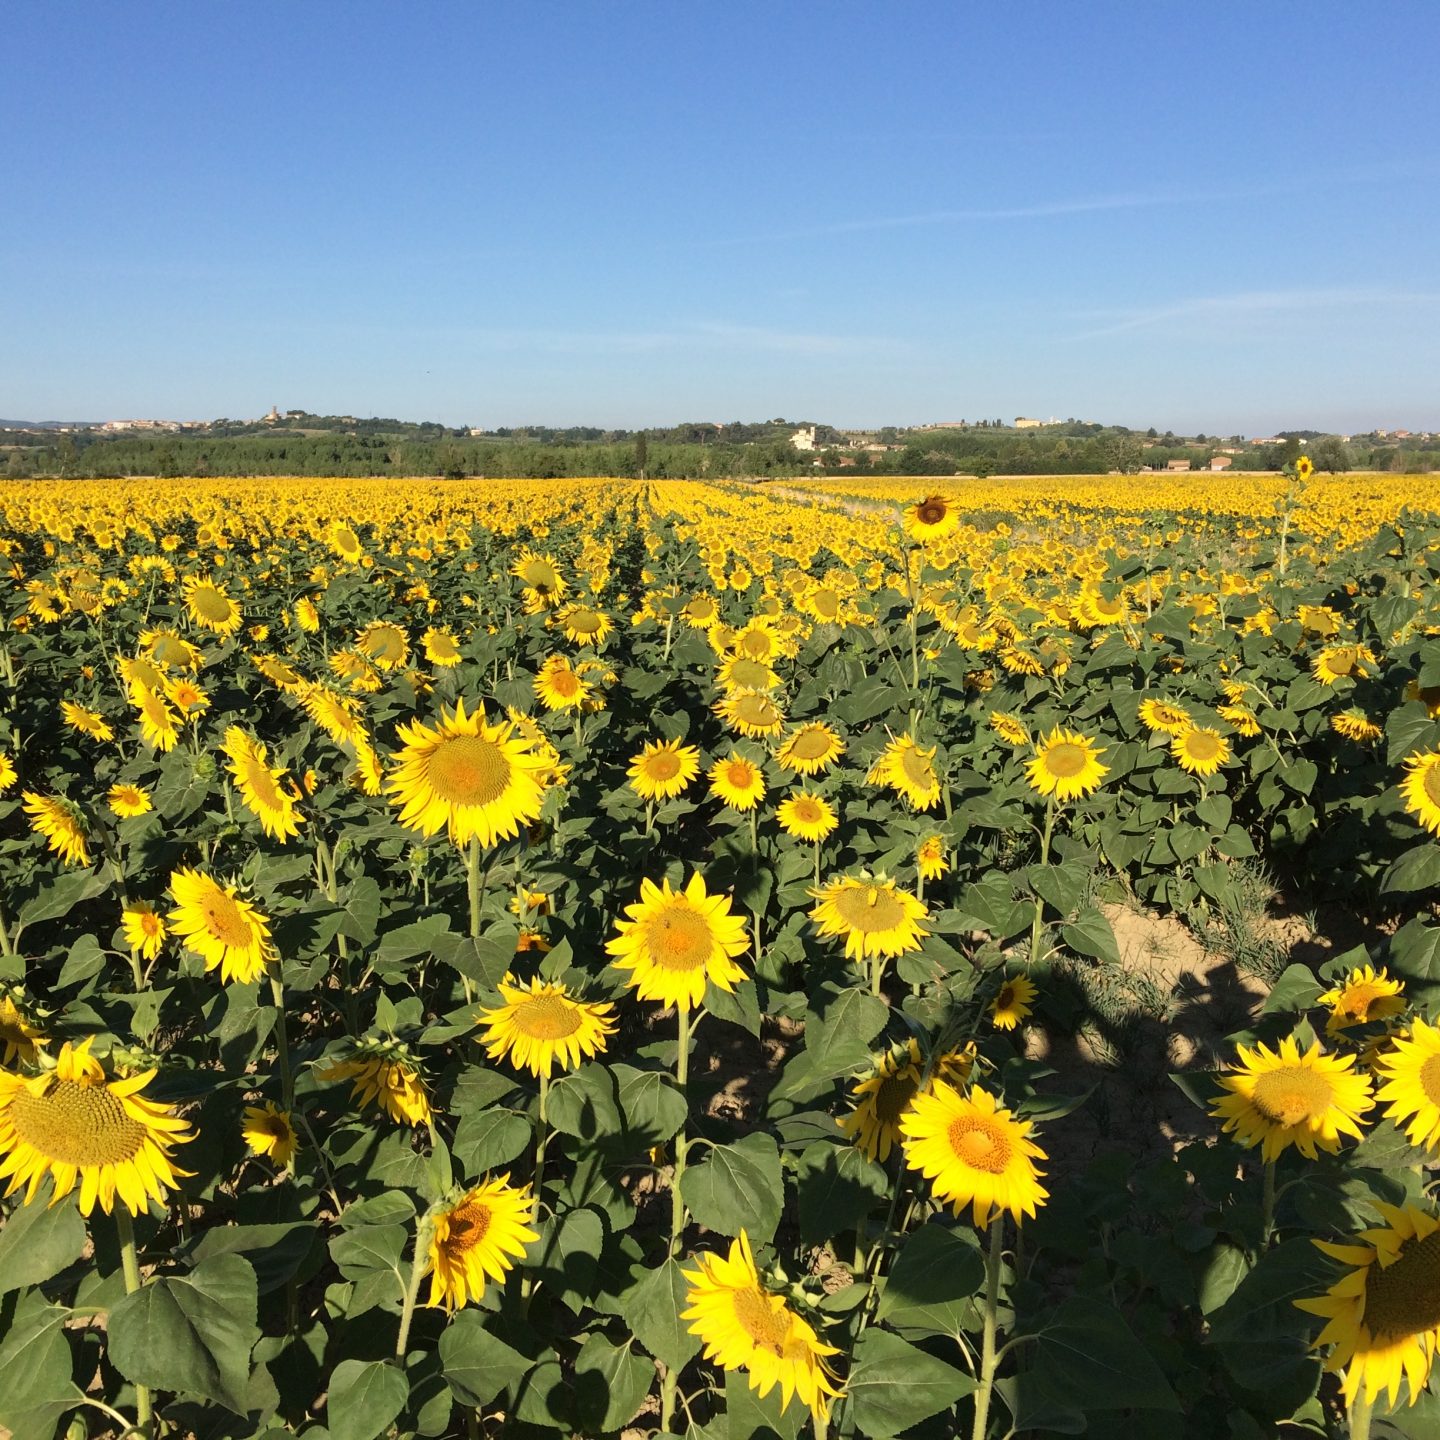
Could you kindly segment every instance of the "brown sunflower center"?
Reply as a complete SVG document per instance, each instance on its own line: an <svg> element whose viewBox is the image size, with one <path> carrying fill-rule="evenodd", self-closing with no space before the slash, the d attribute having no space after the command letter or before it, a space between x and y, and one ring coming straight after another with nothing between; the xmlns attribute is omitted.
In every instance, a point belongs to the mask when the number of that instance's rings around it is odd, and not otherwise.
<svg viewBox="0 0 1440 1440"><path fill-rule="evenodd" d="M601 617L594 610L586 608L571 611L567 619L567 628L576 633L588 635L598 632L602 627Z"/></svg>
<svg viewBox="0 0 1440 1440"><path fill-rule="evenodd" d="M823 818L823 813L817 801L810 797L799 797L794 802L791 813L797 822L808 825L819 823Z"/></svg>
<svg viewBox="0 0 1440 1440"><path fill-rule="evenodd" d="M1424 769L1422 784L1426 795L1433 804L1440 806L1440 762L1427 765Z"/></svg>
<svg viewBox="0 0 1440 1440"><path fill-rule="evenodd" d="M770 1296L756 1285L733 1292L734 1316L754 1343L778 1355L782 1353L789 1330L788 1313L782 1308L777 1310L772 1305Z"/></svg>
<svg viewBox="0 0 1440 1440"><path fill-rule="evenodd" d="M1363 1322L1377 1342L1382 1343L1420 1334L1440 1325L1440 1231L1422 1239L1414 1239L1405 1244L1398 1259L1387 1268L1372 1264L1366 1272Z"/></svg>
<svg viewBox="0 0 1440 1440"><path fill-rule="evenodd" d="M654 962L664 969L687 972L699 969L709 960L712 950L713 938L705 915L691 905L685 897L680 896L651 918L646 929L647 947Z"/></svg>
<svg viewBox="0 0 1440 1440"><path fill-rule="evenodd" d="M681 761L679 756L674 750L662 749L646 758L643 765L645 775L652 781L667 781L675 778L681 770Z"/></svg>
<svg viewBox="0 0 1440 1440"><path fill-rule="evenodd" d="M946 503L940 497L929 497L917 507L916 514L918 520L925 525L935 525L941 523L948 513Z"/></svg>
<svg viewBox="0 0 1440 1440"><path fill-rule="evenodd" d="M457 805L480 806L494 803L504 794L511 778L511 766L502 749L492 741L478 735L461 735L448 738L432 753L426 771L430 787L441 800Z"/></svg>
<svg viewBox="0 0 1440 1440"><path fill-rule="evenodd" d="M30 1145L49 1161L78 1166L122 1164L138 1156L147 1137L146 1127L127 1113L122 1102L108 1088L57 1079L40 1097L22 1089L10 1103L7 1112L19 1140Z"/></svg>
<svg viewBox="0 0 1440 1440"><path fill-rule="evenodd" d="M1122 613L1123 607L1119 599L1108 599L1104 597L1096 597L1093 602L1094 613L1105 618L1116 618Z"/></svg>
<svg viewBox="0 0 1440 1440"><path fill-rule="evenodd" d="M740 656L730 669L729 678L733 684L747 688L760 689L768 686L770 682L770 673L768 668L761 660Z"/></svg>
<svg viewBox="0 0 1440 1440"><path fill-rule="evenodd" d="M744 635L740 642L740 649L745 656L755 660L761 660L766 658L772 653L773 641L766 631L754 630Z"/></svg>
<svg viewBox="0 0 1440 1440"><path fill-rule="evenodd" d="M947 1132L950 1145L958 1159L973 1168L995 1175L1004 1173L1012 1158L1012 1145L1009 1137L1001 1127L984 1117L976 1115L964 1115L953 1121Z"/></svg>
<svg viewBox="0 0 1440 1440"><path fill-rule="evenodd" d="M214 623L224 623L231 619L233 609L231 600L212 585L200 585L192 592L191 599L195 611L204 620Z"/></svg>
<svg viewBox="0 0 1440 1440"><path fill-rule="evenodd" d="M559 1040L572 1034L580 1028L581 1016L579 1008L560 995L540 995L523 1001L513 1012L514 1024L530 1038L542 1040Z"/></svg>
<svg viewBox="0 0 1440 1440"><path fill-rule="evenodd" d="M1015 1003L1015 989L1013 983L1007 981L998 993L995 1004L998 1011L1006 1011Z"/></svg>
<svg viewBox="0 0 1440 1440"><path fill-rule="evenodd" d="M727 783L733 788L739 790L746 790L754 784L755 774L752 766L746 761L741 760L728 762L725 772Z"/></svg>
<svg viewBox="0 0 1440 1440"><path fill-rule="evenodd" d="M486 1204L472 1200L465 1200L449 1216L449 1233L445 1248L453 1252L466 1253L483 1241L492 1223L492 1212Z"/></svg>
<svg viewBox="0 0 1440 1440"><path fill-rule="evenodd" d="M900 754L900 767L903 774L912 786L921 789L929 789L935 785L935 777L930 758L916 748L906 747Z"/></svg>
<svg viewBox="0 0 1440 1440"><path fill-rule="evenodd" d="M553 692L563 698L570 698L579 692L582 683L578 674L567 668L556 668L551 671L548 682Z"/></svg>
<svg viewBox="0 0 1440 1440"><path fill-rule="evenodd" d="M848 928L862 933L891 931L906 923L907 916L905 908L892 888L871 884L843 889L833 900L834 907Z"/></svg>
<svg viewBox="0 0 1440 1440"><path fill-rule="evenodd" d="M795 758L808 761L820 760L830 752L830 736L820 727L807 727L799 730L790 743L789 752Z"/></svg>
<svg viewBox="0 0 1440 1440"><path fill-rule="evenodd" d="M1072 741L1059 741L1050 745L1043 754L1044 769L1055 779L1070 779L1076 777L1083 771L1086 761L1086 751L1084 747Z"/></svg>
<svg viewBox="0 0 1440 1440"><path fill-rule="evenodd" d="M838 613L840 608L840 600L838 594L832 589L825 587L814 592L812 596L812 604L814 608L821 617L828 619L835 617Z"/></svg>
<svg viewBox="0 0 1440 1440"><path fill-rule="evenodd" d="M1339 1012L1363 1021L1368 1017L1371 1006L1383 997L1374 986L1366 982L1359 982L1348 987L1337 1007Z"/></svg>
<svg viewBox="0 0 1440 1440"><path fill-rule="evenodd" d="M1418 1074L1420 1086L1428 1100L1433 1104L1440 1108L1440 1055L1432 1055L1420 1066Z"/></svg>
<svg viewBox="0 0 1440 1440"><path fill-rule="evenodd" d="M367 633L362 642L362 649L377 660L397 662L403 657L406 647L404 634L394 625L382 624L375 627Z"/></svg>
<svg viewBox="0 0 1440 1440"><path fill-rule="evenodd" d="M1354 669L1358 659L1357 649L1347 646L1336 648L1330 651L1326 657L1326 665L1330 672L1337 675L1349 675Z"/></svg>
<svg viewBox="0 0 1440 1440"><path fill-rule="evenodd" d="M1187 755L1194 761L1205 763L1218 758L1221 753L1221 741L1218 735L1207 729L1195 729L1187 733L1183 742Z"/></svg>
<svg viewBox="0 0 1440 1440"><path fill-rule="evenodd" d="M759 728L771 728L777 723L780 717L772 703L764 695L752 694L743 695L733 709L736 717L739 722Z"/></svg>
<svg viewBox="0 0 1440 1440"><path fill-rule="evenodd" d="M255 937L252 925L241 909L236 899L218 888L211 894L206 896L201 905L208 934L230 949L248 949L254 942Z"/></svg>
<svg viewBox="0 0 1440 1440"><path fill-rule="evenodd" d="M1323 1115L1333 1099L1331 1083L1320 1073L1307 1067L1290 1065L1268 1072L1258 1078L1252 1098L1257 1109L1270 1121L1289 1127Z"/></svg>
<svg viewBox="0 0 1440 1440"><path fill-rule="evenodd" d="M874 1109L877 1120L886 1125L894 1125L910 1104L918 1088L918 1078L913 1068L908 1067L897 1075L886 1077L875 1092Z"/></svg>

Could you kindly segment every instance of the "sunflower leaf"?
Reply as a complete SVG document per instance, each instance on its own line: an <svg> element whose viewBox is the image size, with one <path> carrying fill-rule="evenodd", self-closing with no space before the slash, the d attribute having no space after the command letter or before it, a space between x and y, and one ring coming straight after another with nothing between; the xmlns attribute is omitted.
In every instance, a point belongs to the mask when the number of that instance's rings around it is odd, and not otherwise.
<svg viewBox="0 0 1440 1440"><path fill-rule="evenodd" d="M332 1440L369 1440L385 1431L399 1414L409 1396L409 1384L405 1371L390 1361L364 1361L348 1359L339 1363L331 1377L326 1410L327 1424Z"/></svg>
<svg viewBox="0 0 1440 1440"><path fill-rule="evenodd" d="M975 1380L960 1370L894 1335L876 1328L869 1329L855 1351L855 1363L847 1382L857 1433L879 1437L895 1436L950 1406L975 1389Z"/></svg>
<svg viewBox="0 0 1440 1440"><path fill-rule="evenodd" d="M767 1242L774 1233L782 1210L783 1185L778 1148L772 1136L757 1131L732 1144L712 1148L702 1163L686 1170L681 1187L683 1197L698 1223L725 1236L737 1236L743 1228L755 1243Z"/></svg>

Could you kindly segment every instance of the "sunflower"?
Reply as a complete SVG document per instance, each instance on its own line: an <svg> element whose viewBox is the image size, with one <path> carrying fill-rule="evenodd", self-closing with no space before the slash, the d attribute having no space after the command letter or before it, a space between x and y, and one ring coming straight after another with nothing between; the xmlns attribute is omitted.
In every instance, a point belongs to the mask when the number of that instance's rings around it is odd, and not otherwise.
<svg viewBox="0 0 1440 1440"><path fill-rule="evenodd" d="M459 665L462 659L459 649L457 637L448 630L432 627L427 629L422 638L422 647L429 662L441 668L453 668Z"/></svg>
<svg viewBox="0 0 1440 1440"><path fill-rule="evenodd" d="M1296 477L1303 481L1310 478L1314 470L1314 465L1308 456L1301 455L1295 463Z"/></svg>
<svg viewBox="0 0 1440 1440"><path fill-rule="evenodd" d="M1440 718L1440 686L1430 686L1422 687L1417 679L1412 679L1406 683L1404 694L1405 700L1418 702L1424 705L1430 719Z"/></svg>
<svg viewBox="0 0 1440 1440"><path fill-rule="evenodd" d="M988 722L991 728L1002 740L1013 746L1028 744L1030 740L1028 729L1019 717L1010 713L994 711L989 713Z"/></svg>
<svg viewBox="0 0 1440 1440"><path fill-rule="evenodd" d="M129 701L138 712L143 742L164 753L173 749L178 739L176 717L167 704L161 692L135 680L128 687Z"/></svg>
<svg viewBox="0 0 1440 1440"><path fill-rule="evenodd" d="M990 1011L992 1025L1001 1030L1011 1030L1032 1013L1032 1004L1038 992L1036 986L1023 974L1004 981L991 1004Z"/></svg>
<svg viewBox="0 0 1440 1440"><path fill-rule="evenodd" d="M1339 985L1318 997L1317 1003L1328 1007L1330 1012L1326 1034L1333 1036L1348 1028L1391 1017L1406 1010L1402 982L1391 979L1383 968L1377 973L1370 965L1350 971Z"/></svg>
<svg viewBox="0 0 1440 1440"><path fill-rule="evenodd" d="M937 1057L928 1082L925 1078L923 1060L917 1040L911 1038L902 1046L887 1051L876 1059L871 1070L852 1087L852 1109L836 1123L870 1159L885 1162L900 1139L899 1121L918 1092L928 1092L935 1079L942 1079L958 1086L967 1082L975 1061L975 1045Z"/></svg>
<svg viewBox="0 0 1440 1440"><path fill-rule="evenodd" d="M170 889L177 906L166 919L188 949L203 960L207 971L219 968L223 983L246 983L259 979L276 956L268 919L250 902L240 897L234 885L224 886L211 877L189 868L172 872Z"/></svg>
<svg viewBox="0 0 1440 1440"><path fill-rule="evenodd" d="M886 786L901 796L913 810L925 811L934 808L942 799L943 788L932 764L938 747L923 748L908 734L890 742L875 761L867 775L867 783Z"/></svg>
<svg viewBox="0 0 1440 1440"><path fill-rule="evenodd" d="M273 1102L266 1102L261 1106L243 1108L242 1134L252 1154L268 1156L280 1169L289 1169L297 1148L297 1139L290 1113Z"/></svg>
<svg viewBox="0 0 1440 1440"><path fill-rule="evenodd" d="M240 628L243 618L241 609L222 588L207 577L187 576L183 583L184 598L191 620L202 628L225 637L231 636Z"/></svg>
<svg viewBox="0 0 1440 1440"><path fill-rule="evenodd" d="M1034 790L1061 803L1089 794L1099 786L1109 767L1100 764L1098 756L1106 752L1085 735L1057 728L1036 745L1036 755L1025 765L1028 782Z"/></svg>
<svg viewBox="0 0 1440 1440"><path fill-rule="evenodd" d="M41 1048L48 1043L41 1031L31 1024L10 995L0 997L0 1048L3 1052L0 1062L6 1065L22 1064L33 1065L38 1061Z"/></svg>
<svg viewBox="0 0 1440 1440"><path fill-rule="evenodd" d="M425 1125L431 1116L430 1101L424 1080L417 1068L407 1060L386 1052L362 1052L350 1058L338 1061L316 1072L318 1080L326 1083L347 1079L352 1081L351 1097L362 1107L371 1103L378 1104L395 1123L404 1122L416 1127Z"/></svg>
<svg viewBox="0 0 1440 1440"><path fill-rule="evenodd" d="M700 752L698 747L684 746L677 740L648 742L639 754L633 758L628 768L629 783L639 796L646 801L666 800L680 795L700 772Z"/></svg>
<svg viewBox="0 0 1440 1440"><path fill-rule="evenodd" d="M591 697L590 687L581 675L574 670L564 656L551 656L543 664L533 683L535 693L547 710L558 711L583 708Z"/></svg>
<svg viewBox="0 0 1440 1440"><path fill-rule="evenodd" d="M974 1224L983 1230L1001 1212L1008 1211L1018 1223L1048 1197L1034 1162L1045 1159L1045 1152L1031 1141L1032 1122L1018 1120L983 1089L973 1085L967 1095L945 1080L936 1080L928 1094L917 1095L898 1121L906 1163L930 1179L937 1199L952 1204L957 1217L970 1205Z"/></svg>
<svg viewBox="0 0 1440 1440"><path fill-rule="evenodd" d="M905 533L915 540L922 543L943 538L955 532L959 525L959 513L954 499L941 494L932 494L904 509L902 513L902 522Z"/></svg>
<svg viewBox="0 0 1440 1440"><path fill-rule="evenodd" d="M1426 1391L1435 1354L1440 1345L1440 1218L1412 1205L1392 1206L1377 1200L1371 1202L1387 1223L1362 1231L1346 1243L1313 1241L1325 1254L1351 1267L1323 1296L1294 1300L1296 1307L1327 1320L1314 1346L1335 1345L1324 1366L1329 1373L1345 1369L1341 1390L1347 1404L1370 1403L1386 1392L1391 1409L1399 1403L1402 1381L1408 1381L1408 1404L1413 1405Z"/></svg>
<svg viewBox="0 0 1440 1440"><path fill-rule="evenodd" d="M112 727L98 712L68 700L60 702L62 717L66 725L73 730L101 742L113 741L114 735Z"/></svg>
<svg viewBox="0 0 1440 1440"><path fill-rule="evenodd" d="M731 692L713 708L731 730L751 738L764 738L779 734L784 728L785 717L777 704L763 692L750 690Z"/></svg>
<svg viewBox="0 0 1440 1440"><path fill-rule="evenodd" d="M231 725L227 730L221 747L229 761L229 769L244 804L260 822L264 832L283 843L289 838L298 835L301 820L296 810L293 795L282 785L286 772L268 766L266 746L249 736L239 727Z"/></svg>
<svg viewBox="0 0 1440 1440"><path fill-rule="evenodd" d="M1343 737L1359 743L1372 743L1381 739L1384 733L1382 727L1373 722L1364 712L1353 707L1332 716L1330 723L1331 728Z"/></svg>
<svg viewBox="0 0 1440 1440"><path fill-rule="evenodd" d="M200 685L192 679L183 676L173 679L167 677L164 687L165 697L184 717L209 708L211 703L208 695Z"/></svg>
<svg viewBox="0 0 1440 1440"><path fill-rule="evenodd" d="M70 801L56 797L44 797L29 791L24 791L22 808L29 818L32 829L45 838L50 849L62 857L67 863L88 866L90 861L87 845L89 828L78 808Z"/></svg>
<svg viewBox="0 0 1440 1440"><path fill-rule="evenodd" d="M799 726L782 743L776 752L777 763L785 770L808 776L823 772L835 764L845 750L845 742L828 723L811 720Z"/></svg>
<svg viewBox="0 0 1440 1440"><path fill-rule="evenodd" d="M628 918L616 921L618 934L605 946L617 969L631 971L626 983L636 990L638 998L685 1009L701 1004L708 982L729 993L744 974L732 959L749 948L746 918L731 914L727 895L708 896L703 878L697 871L683 890L673 890L667 877L659 888L649 879L642 880L640 901L625 907Z"/></svg>
<svg viewBox="0 0 1440 1440"><path fill-rule="evenodd" d="M1361 1136L1361 1116L1373 1107L1370 1076L1355 1072L1355 1056L1327 1056L1317 1041L1302 1055L1293 1035L1283 1039L1277 1051L1260 1044L1253 1050L1238 1046L1239 1073L1219 1077L1219 1084L1230 1093L1213 1100L1211 1114L1223 1120L1222 1128L1246 1148L1260 1143L1264 1160L1274 1161L1291 1144L1307 1158L1316 1159L1317 1146L1333 1154L1340 1148L1340 1135Z"/></svg>
<svg viewBox="0 0 1440 1440"><path fill-rule="evenodd" d="M721 800L726 806L741 812L754 810L764 798L766 788L763 773L757 765L732 750L729 758L717 759L708 773L711 784L711 795Z"/></svg>
<svg viewBox="0 0 1440 1440"><path fill-rule="evenodd" d="M351 563L359 561L363 554L363 548L356 532L351 526L337 519L331 523L326 536L327 542L337 556Z"/></svg>
<svg viewBox="0 0 1440 1440"><path fill-rule="evenodd" d="M1193 725L1171 739L1170 749L1172 756L1186 772L1206 777L1214 775L1232 756L1228 741L1216 729Z"/></svg>
<svg viewBox="0 0 1440 1440"><path fill-rule="evenodd" d="M801 790L782 800L777 808L777 818L782 829L790 836L808 842L818 844L828 837L838 825L838 817L826 798Z"/></svg>
<svg viewBox="0 0 1440 1440"><path fill-rule="evenodd" d="M939 879L950 870L951 866L946 851L945 836L938 834L931 834L922 840L916 850L916 863L918 876L925 881Z"/></svg>
<svg viewBox="0 0 1440 1440"><path fill-rule="evenodd" d="M1149 730L1176 736L1180 735L1194 724L1189 713L1179 706L1161 699L1150 698L1139 702L1139 717Z"/></svg>
<svg viewBox="0 0 1440 1440"><path fill-rule="evenodd" d="M143 630L139 637L139 643L156 662L164 666L198 671L204 666L204 657L199 648L171 629Z"/></svg>
<svg viewBox="0 0 1440 1440"><path fill-rule="evenodd" d="M18 773L11 757L7 754L0 752L0 794L12 788L18 777Z"/></svg>
<svg viewBox="0 0 1440 1440"><path fill-rule="evenodd" d="M121 925L127 944L145 961L152 961L158 956L168 933L164 920L147 901L133 901L123 908L121 918Z"/></svg>
<svg viewBox="0 0 1440 1440"><path fill-rule="evenodd" d="M564 596L567 587L552 558L524 547L509 572L521 580L527 611L533 614L542 610L555 608Z"/></svg>
<svg viewBox="0 0 1440 1440"><path fill-rule="evenodd" d="M540 777L546 762L508 721L493 725L486 723L482 705L467 715L462 697L450 715L441 708L439 724L431 729L418 720L396 727L403 746L397 769L386 787L394 805L401 807L400 822L429 836L446 827L453 844L463 846L474 836L486 847L513 837L540 815L546 789Z"/></svg>
<svg viewBox="0 0 1440 1440"><path fill-rule="evenodd" d="M1367 647L1358 645L1344 645L1325 648L1312 662L1312 676L1325 686L1332 686L1341 678L1365 678L1372 674L1378 663L1375 656Z"/></svg>
<svg viewBox="0 0 1440 1440"><path fill-rule="evenodd" d="M79 1209L88 1217L97 1201L108 1215L117 1199L135 1215L145 1212L151 1199L164 1203L166 1189L178 1188L177 1178L191 1174L175 1166L170 1153L174 1146L194 1139L194 1131L168 1107L145 1099L143 1092L156 1072L151 1070L122 1079L108 1080L102 1065L88 1053L93 1036L82 1042L63 1046L53 1070L29 1079L0 1069L0 1179L9 1178L7 1196L26 1186L25 1204L33 1202L47 1173L53 1178L52 1204L69 1194L80 1181Z"/></svg>
<svg viewBox="0 0 1440 1440"><path fill-rule="evenodd" d="M613 628L611 620L605 612L597 608L578 602L565 607L557 616L555 621L569 641L578 645L589 645L597 648L603 645Z"/></svg>
<svg viewBox="0 0 1440 1440"><path fill-rule="evenodd" d="M471 1301L479 1301L489 1280L502 1285L510 1269L540 1235L530 1227L535 1219L536 1205L529 1186L510 1187L508 1172L465 1192L456 1202L435 1212L429 1250L432 1275L429 1304L453 1311Z"/></svg>
<svg viewBox="0 0 1440 1440"><path fill-rule="evenodd" d="M1392 1048L1380 1054L1373 1067L1381 1083L1376 1099L1389 1105L1385 1116L1398 1126L1403 1124L1411 1145L1440 1151L1440 1028L1416 1018L1410 1025L1407 1034L1395 1037Z"/></svg>
<svg viewBox="0 0 1440 1440"><path fill-rule="evenodd" d="M1256 714L1249 706L1238 703L1217 706L1216 713L1233 726L1240 735L1250 738L1260 735L1261 729Z"/></svg>
<svg viewBox="0 0 1440 1440"><path fill-rule="evenodd" d="M741 654L728 656L721 664L717 676L719 685L727 691L767 691L778 687L779 678L775 670L766 662Z"/></svg>
<svg viewBox="0 0 1440 1440"><path fill-rule="evenodd" d="M693 596L681 609L680 614L688 626L695 629L709 630L719 620L719 602L713 595L701 593Z"/></svg>
<svg viewBox="0 0 1440 1440"><path fill-rule="evenodd" d="M309 684L300 694L301 704L308 716L338 744L354 744L368 737L368 730L360 718L361 706L359 701L316 684Z"/></svg>
<svg viewBox="0 0 1440 1440"><path fill-rule="evenodd" d="M402 668L408 660L410 652L409 640L404 630L392 621L377 620L369 623L359 632L354 647L380 670L385 671Z"/></svg>
<svg viewBox="0 0 1440 1440"><path fill-rule="evenodd" d="M747 1371L749 1387L763 1397L780 1385L783 1410L795 1396L810 1410L818 1428L829 1418L830 1400L842 1394L826 1359L839 1351L821 1341L812 1327L789 1307L783 1294L773 1292L762 1284L745 1230L730 1245L728 1257L705 1253L694 1256L695 1268L681 1271L687 1282L687 1309L679 1314L691 1333L701 1338L704 1356L725 1369Z"/></svg>
<svg viewBox="0 0 1440 1440"><path fill-rule="evenodd" d="M929 917L926 905L882 874L872 877L847 877L810 892L816 902L809 917L823 939L844 935L846 957L857 960L878 956L893 958L919 949L921 939L929 933L916 923Z"/></svg>
<svg viewBox="0 0 1440 1440"><path fill-rule="evenodd" d="M1440 834L1440 752L1433 751L1410 756L1405 763L1407 773L1399 786L1406 811L1416 816L1423 829Z"/></svg>
<svg viewBox="0 0 1440 1440"><path fill-rule="evenodd" d="M476 1019L487 1027L480 1039L492 1061L504 1057L517 1069L529 1069L535 1076L548 1078L555 1067L565 1070L577 1068L584 1058L604 1052L607 1038L615 1029L613 1006L607 1003L586 1002L572 998L564 984L531 979L528 989L507 973L497 986L504 1003L498 1008L482 1010Z"/></svg>
<svg viewBox="0 0 1440 1440"><path fill-rule="evenodd" d="M107 804L112 813L120 818L131 818L148 813L154 808L149 792L137 786L123 783L116 783L107 791Z"/></svg>

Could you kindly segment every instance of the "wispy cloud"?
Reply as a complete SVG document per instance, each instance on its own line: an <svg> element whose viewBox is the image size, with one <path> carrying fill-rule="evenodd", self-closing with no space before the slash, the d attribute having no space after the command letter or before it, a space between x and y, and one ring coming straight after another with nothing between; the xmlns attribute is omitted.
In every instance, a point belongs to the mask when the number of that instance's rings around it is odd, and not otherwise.
<svg viewBox="0 0 1440 1440"><path fill-rule="evenodd" d="M1361 309L1432 308L1440 305L1440 292L1399 290L1380 287L1332 287L1328 288L1247 291L1226 295L1194 297L1118 311L1091 312L1111 316L1105 323L1060 338L1071 341L1084 341L1128 332L1165 327L1192 329L1221 323L1231 326L1291 315Z"/></svg>
<svg viewBox="0 0 1440 1440"><path fill-rule="evenodd" d="M470 338L481 348L515 352L586 355L603 354L639 354L671 351L729 353L767 353L811 356L852 354L879 349L898 349L902 343L890 337L858 336L797 331L713 321L700 321L667 328L637 331L574 331L534 328L474 331Z"/></svg>

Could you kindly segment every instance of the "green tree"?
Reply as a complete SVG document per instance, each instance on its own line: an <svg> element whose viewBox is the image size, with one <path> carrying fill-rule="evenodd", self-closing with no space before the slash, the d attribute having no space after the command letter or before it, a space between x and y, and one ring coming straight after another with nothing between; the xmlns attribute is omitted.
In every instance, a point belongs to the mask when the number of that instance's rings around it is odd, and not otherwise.
<svg viewBox="0 0 1440 1440"><path fill-rule="evenodd" d="M1334 473L1344 473L1354 468L1354 460L1349 448L1336 436L1326 436L1317 441L1310 452L1310 457L1318 470Z"/></svg>
<svg viewBox="0 0 1440 1440"><path fill-rule="evenodd" d="M635 442L635 463L639 479L643 481L647 478L648 448L648 442L646 432L642 431L637 434Z"/></svg>

